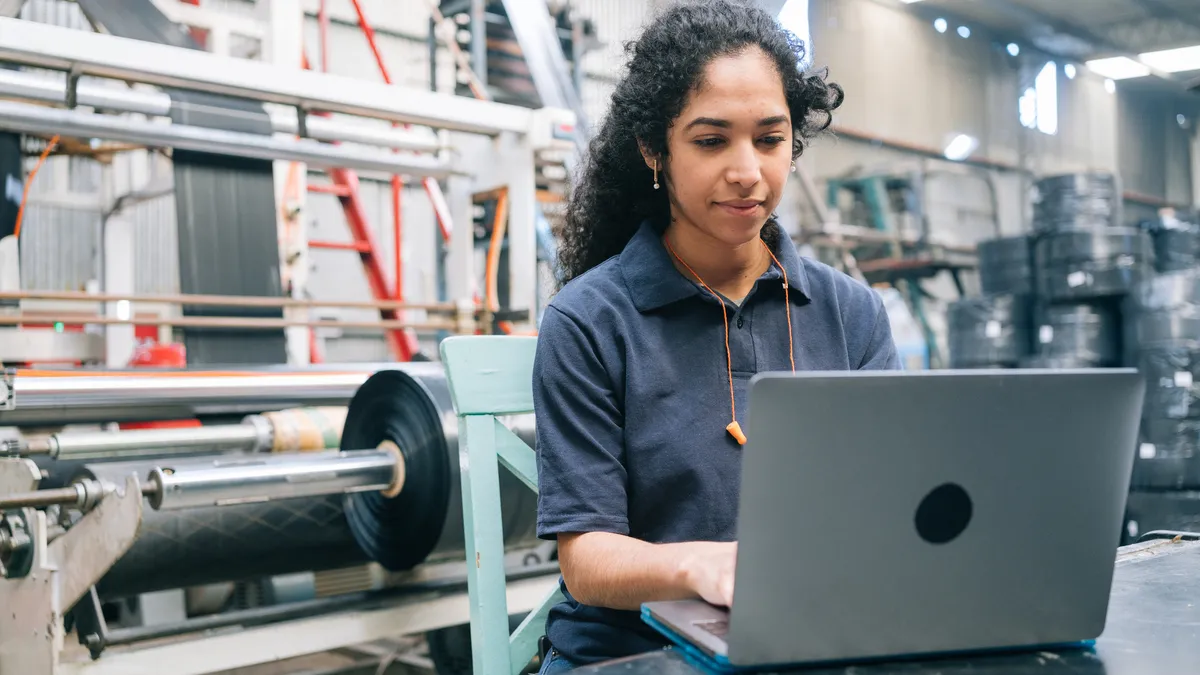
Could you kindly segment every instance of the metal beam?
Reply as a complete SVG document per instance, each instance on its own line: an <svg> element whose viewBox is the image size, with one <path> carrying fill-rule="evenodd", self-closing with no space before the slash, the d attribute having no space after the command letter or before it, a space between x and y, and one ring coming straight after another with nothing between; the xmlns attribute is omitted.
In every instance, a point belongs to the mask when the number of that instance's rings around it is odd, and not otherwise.
<svg viewBox="0 0 1200 675"><path fill-rule="evenodd" d="M373 121L356 124L320 116L313 116L306 120L308 138L333 142L341 141L421 152L436 152L443 147L433 133L384 127ZM76 104L106 111L136 113L165 118L170 114L172 103L170 95L157 91L144 91L121 86L106 86L93 82L80 82L76 89ZM66 104L67 87L64 78L35 73L0 69L0 97L42 102L61 106ZM293 135L299 134L298 116L291 108L272 106L267 111L275 132Z"/></svg>
<svg viewBox="0 0 1200 675"><path fill-rule="evenodd" d="M1148 10L1157 18L1170 19L1194 28L1200 31L1200 20L1196 13L1187 13L1179 10L1159 0L1136 0L1137 4ZM1170 45L1167 47L1172 47L1176 45Z"/></svg>
<svg viewBox="0 0 1200 675"><path fill-rule="evenodd" d="M292 106L307 110L323 110L492 136L504 132L527 134L533 122L532 111L521 107L414 89L404 89L348 77L280 67L264 63L25 21L0 18L0 60L70 72L207 92Z"/></svg>
<svg viewBox="0 0 1200 675"><path fill-rule="evenodd" d="M350 168L413 176L445 177L453 172L450 167L426 156L406 156L380 150L325 144L306 139L290 140L276 137L175 124L158 124L130 118L39 106L0 100L0 128L31 134L56 134L83 139L100 138L156 147L167 147L234 156L272 160L276 159L298 161L322 168Z"/></svg>

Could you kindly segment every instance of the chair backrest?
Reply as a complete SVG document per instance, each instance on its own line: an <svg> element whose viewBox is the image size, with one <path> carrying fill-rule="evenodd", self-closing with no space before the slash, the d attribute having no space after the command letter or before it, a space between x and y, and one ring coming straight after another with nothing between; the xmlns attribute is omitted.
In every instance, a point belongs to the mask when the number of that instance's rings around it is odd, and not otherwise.
<svg viewBox="0 0 1200 675"><path fill-rule="evenodd" d="M458 422L465 540L470 607L473 667L474 675L515 675L523 671L534 656L550 608L564 599L556 584L510 636L509 632L503 533L499 486L499 465L503 465L536 492L537 488L536 459L534 451L495 417L533 412L532 381L537 338L522 336L461 336L444 339L439 348Z"/></svg>
<svg viewBox="0 0 1200 675"><path fill-rule="evenodd" d="M445 366L455 410L459 416L480 414L497 415L527 413L533 412L532 385L533 364L536 351L536 338L524 336L461 336L444 339L440 345L440 353Z"/></svg>

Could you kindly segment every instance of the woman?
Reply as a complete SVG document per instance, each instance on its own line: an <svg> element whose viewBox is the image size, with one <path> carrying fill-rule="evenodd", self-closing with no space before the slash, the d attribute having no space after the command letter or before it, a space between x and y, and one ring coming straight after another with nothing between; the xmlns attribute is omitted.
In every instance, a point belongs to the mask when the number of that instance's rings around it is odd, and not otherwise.
<svg viewBox="0 0 1200 675"><path fill-rule="evenodd" d="M637 608L645 601L697 597L727 607L733 599L736 514L746 389L750 377L759 371L879 369L900 367L882 302L872 290L828 266L801 257L772 217L796 159L809 139L826 128L843 97L841 88L797 69L805 48L761 9L730 0L704 0L680 5L659 16L634 44L627 74L618 85L569 204L560 263L567 282L551 302L540 328L534 382L539 462L539 537L557 540L567 600L552 610L546 631L553 648L541 669L544 674L660 648L666 643L640 620Z"/></svg>

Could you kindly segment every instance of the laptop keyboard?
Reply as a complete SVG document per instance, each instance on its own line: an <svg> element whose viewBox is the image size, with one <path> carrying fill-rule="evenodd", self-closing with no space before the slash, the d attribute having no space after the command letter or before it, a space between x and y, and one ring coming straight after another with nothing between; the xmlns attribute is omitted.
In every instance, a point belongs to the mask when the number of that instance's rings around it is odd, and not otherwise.
<svg viewBox="0 0 1200 675"><path fill-rule="evenodd" d="M720 620L700 621L694 622L697 627L717 637L722 638L726 637L729 623L727 619L718 619Z"/></svg>

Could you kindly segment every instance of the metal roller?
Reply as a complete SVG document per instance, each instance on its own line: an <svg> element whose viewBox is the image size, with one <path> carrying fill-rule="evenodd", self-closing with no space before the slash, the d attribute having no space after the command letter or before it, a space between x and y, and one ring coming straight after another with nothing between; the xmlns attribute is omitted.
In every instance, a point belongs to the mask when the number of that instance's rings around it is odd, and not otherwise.
<svg viewBox="0 0 1200 675"><path fill-rule="evenodd" d="M458 446L458 429L444 373L440 365L426 364L428 368L382 371L368 378L350 403L342 439L342 448L375 447L384 442L394 443L406 459L406 488L395 498L389 499L377 493L360 493L346 497L346 514L359 545L376 561L389 570L407 569L425 560L459 559L465 552ZM500 470L502 520L509 545L536 546L536 495L506 470ZM533 416L518 416L507 420L509 427L531 446L535 443Z"/></svg>
<svg viewBox="0 0 1200 675"><path fill-rule="evenodd" d="M426 561L461 559L465 554L459 476L457 427L443 371L438 364L410 364L401 369L383 371L368 378L350 403L341 445L346 452L381 448L403 457L404 483L397 496L389 498L379 491L379 483L368 481L372 492L281 499L264 502L145 511L141 534L128 553L107 573L97 587L103 597L116 598L150 591L304 571L318 571L375 562L392 571L405 570ZM501 471L502 517L509 548L536 547L536 495L506 471ZM147 477L165 461L150 459L133 462L104 462L87 465L81 477L113 481L131 472ZM527 442L533 443L532 417L524 416L506 421ZM274 486L249 492L272 494L287 471L273 474ZM176 461L180 476L197 460ZM210 503L215 491L205 490L202 502ZM306 458L317 459L338 453L319 453ZM367 472L382 469L374 464ZM300 462L307 457L285 459Z"/></svg>
<svg viewBox="0 0 1200 675"><path fill-rule="evenodd" d="M17 454L28 456L46 455L54 459L130 459L141 456L181 455L226 452L299 452L338 447L346 411L344 407L324 407L320 408L299 408L247 416L241 424L212 425L189 428L138 429L117 431L76 431L29 438L18 447Z"/></svg>
<svg viewBox="0 0 1200 675"><path fill-rule="evenodd" d="M240 416L300 406L344 406L371 373L365 371L238 374L84 375L27 376L19 371L15 379L16 408L0 412L0 426L45 426L60 427L67 424L94 424L112 422L136 422L216 416Z"/></svg>
<svg viewBox="0 0 1200 675"><path fill-rule="evenodd" d="M84 465L108 461L126 461L140 457L176 458L205 456L215 453L248 452L301 452L338 447L346 410L342 407L317 408L299 408L247 416L241 424L210 425L179 429L140 429L109 432L68 432L32 438L16 444L15 453L32 457L43 472L42 488L64 487Z"/></svg>
<svg viewBox="0 0 1200 675"><path fill-rule="evenodd" d="M1021 358L1029 354L1031 321L1029 302L1021 296L1004 295L960 300L950 305L947 315L951 368L964 368L1015 367Z"/></svg>

